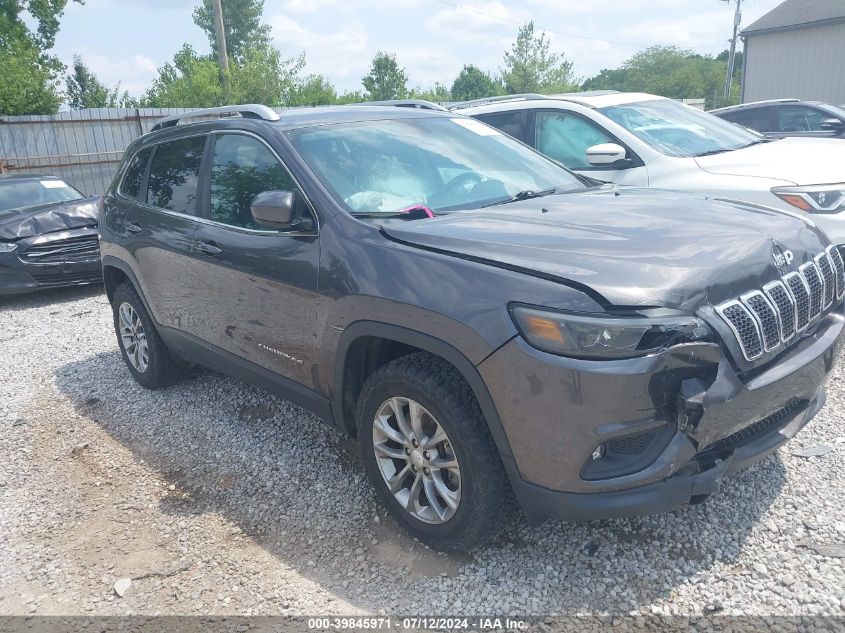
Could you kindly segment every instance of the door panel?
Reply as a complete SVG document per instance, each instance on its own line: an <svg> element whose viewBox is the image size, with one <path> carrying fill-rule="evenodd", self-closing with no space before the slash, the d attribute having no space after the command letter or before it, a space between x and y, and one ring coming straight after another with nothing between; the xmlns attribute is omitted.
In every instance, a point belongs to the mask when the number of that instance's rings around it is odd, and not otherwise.
<svg viewBox="0 0 845 633"><path fill-rule="evenodd" d="M123 224L126 237L125 245L135 265L137 277L154 318L159 324L190 332L192 328L190 321L191 315L183 308L191 302L192 285L190 281L194 267L192 252L193 235L197 225L196 219L186 216L179 216L141 205L133 205Z"/></svg>
<svg viewBox="0 0 845 633"><path fill-rule="evenodd" d="M126 247L134 263L141 288L156 321L162 325L191 333L194 315L187 311L193 290L191 280L195 272L192 248L194 232L197 226L196 216L198 185L206 136L200 135L167 141L156 146L148 167L138 186L137 203L132 205L123 224Z"/></svg>
<svg viewBox="0 0 845 633"><path fill-rule="evenodd" d="M296 234L263 229L254 222L249 209L252 199L260 192L274 190L294 191L298 198L297 213L309 223L313 221L310 211L293 179L272 150L262 141L251 135L226 133L215 135L209 162L207 201L203 203L203 217L195 234L194 255L203 273L197 277L195 289L195 311L215 316L203 321L200 336L212 344L260 366L310 387L314 386L311 367L318 346L316 316L320 300L317 290L319 243L312 229Z"/></svg>

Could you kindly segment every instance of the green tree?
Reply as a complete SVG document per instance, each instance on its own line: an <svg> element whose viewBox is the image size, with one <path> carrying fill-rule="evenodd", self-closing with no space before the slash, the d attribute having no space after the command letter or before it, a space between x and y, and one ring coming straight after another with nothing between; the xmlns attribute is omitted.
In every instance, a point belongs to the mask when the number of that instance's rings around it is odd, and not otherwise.
<svg viewBox="0 0 845 633"><path fill-rule="evenodd" d="M352 91L348 91L338 95L335 102L337 104L345 104L358 103L366 101L367 97L361 92L357 90Z"/></svg>
<svg viewBox="0 0 845 633"><path fill-rule="evenodd" d="M230 66L228 103L259 103L271 106L280 106L287 105L295 91L299 75L306 64L304 54L296 58L283 59L279 50L269 45L251 47L245 50L241 61L234 60Z"/></svg>
<svg viewBox="0 0 845 633"><path fill-rule="evenodd" d="M210 107L235 103L259 103L271 106L280 106L288 103L295 91L298 76L304 65L304 56L292 59L283 59L279 51L271 46L258 46L245 49L240 61L233 60L229 70L227 91L222 84L220 72L216 60L210 56L200 56L186 43L175 56L173 61L160 68L157 77L143 98L142 105L149 107Z"/></svg>
<svg viewBox="0 0 845 633"><path fill-rule="evenodd" d="M254 47L263 48L270 44L270 26L261 22L265 0L222 0L221 2L227 51L229 57L239 61L245 56L247 50ZM203 0L201 5L197 6L193 12L193 19L196 25L206 32L212 52L216 51L217 46L212 0Z"/></svg>
<svg viewBox="0 0 845 633"><path fill-rule="evenodd" d="M452 101L452 96L450 90L445 86L436 82L433 86L427 89L416 88L411 90L408 94L409 98L419 99L438 103Z"/></svg>
<svg viewBox="0 0 845 633"><path fill-rule="evenodd" d="M75 55L73 59L73 72L66 79L66 98L69 107L74 110L85 108L128 107L132 105L132 100L126 91L120 94L120 84L111 89L100 81L96 76L83 62L79 55Z"/></svg>
<svg viewBox="0 0 845 633"><path fill-rule="evenodd" d="M502 80L507 94L530 93L534 92L545 93L556 93L577 90L578 82L573 75L572 62L566 60L563 55L550 52L550 43L545 34L536 35L533 20L520 28L515 42L509 52L505 52L504 59L505 68L502 72Z"/></svg>
<svg viewBox="0 0 845 633"><path fill-rule="evenodd" d="M51 114L57 111L62 99L59 90L59 78L65 67L58 58L48 53L54 44L61 17L69 0L0 0L0 48L3 52L3 67L0 73L0 112L7 115L24 114ZM26 14L26 19L22 18L22 14Z"/></svg>
<svg viewBox="0 0 845 633"><path fill-rule="evenodd" d="M53 72L42 64L40 52L25 41L15 40L4 42L3 70L0 74L0 114L11 115L38 114L53 114L57 112L62 100Z"/></svg>
<svg viewBox="0 0 845 633"><path fill-rule="evenodd" d="M615 69L603 69L595 76L586 80L582 85L582 90L627 90L628 72L623 68Z"/></svg>
<svg viewBox="0 0 845 633"><path fill-rule="evenodd" d="M724 104L723 93L725 77L727 72L726 54L723 58L699 54L673 46L653 46L637 53L627 60L617 69L604 69L596 76L584 82L583 90L612 89L630 92L645 92L678 99L691 98L705 98L708 108ZM737 99L739 88L738 79L734 79L733 99Z"/></svg>
<svg viewBox="0 0 845 633"><path fill-rule="evenodd" d="M198 108L222 105L224 101L219 68L216 61L206 56L198 56L190 45L185 44L174 57L173 62L168 62L158 70L157 76L141 101L144 107L185 107Z"/></svg>
<svg viewBox="0 0 845 633"><path fill-rule="evenodd" d="M453 99L463 101L493 96L501 93L501 86L494 81L490 75L473 65L464 65L462 69L454 81L451 88L451 94Z"/></svg>
<svg viewBox="0 0 845 633"><path fill-rule="evenodd" d="M369 74L362 79L362 84L366 92L367 99L378 100L401 99L407 95L407 75L404 69L399 67L395 55L379 51L373 58Z"/></svg>
<svg viewBox="0 0 845 633"><path fill-rule="evenodd" d="M311 74L295 80L293 91L287 103L292 106L307 106L330 105L336 103L338 99L337 92L325 76L318 74Z"/></svg>

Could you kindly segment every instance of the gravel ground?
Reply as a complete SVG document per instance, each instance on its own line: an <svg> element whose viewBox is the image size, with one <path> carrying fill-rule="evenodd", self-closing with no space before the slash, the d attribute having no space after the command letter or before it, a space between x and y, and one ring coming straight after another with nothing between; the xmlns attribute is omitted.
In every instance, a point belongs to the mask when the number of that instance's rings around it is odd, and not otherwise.
<svg viewBox="0 0 845 633"><path fill-rule="evenodd" d="M356 443L327 428L305 410L232 379L197 369L189 379L161 392L147 392L134 383L119 357L106 299L97 289L76 289L0 301L0 614L429 614L660 614L845 615L845 572L841 558L819 554L812 545L842 546L845 541L845 443L843 365L835 370L826 408L807 429L779 453L728 481L720 494L700 506L673 514L578 525L550 522L535 529L516 516L502 536L487 548L464 556L439 555L407 537L378 505L361 471ZM824 444L833 448L822 456L805 458L791 452ZM113 590L118 579L132 580L121 598Z"/></svg>

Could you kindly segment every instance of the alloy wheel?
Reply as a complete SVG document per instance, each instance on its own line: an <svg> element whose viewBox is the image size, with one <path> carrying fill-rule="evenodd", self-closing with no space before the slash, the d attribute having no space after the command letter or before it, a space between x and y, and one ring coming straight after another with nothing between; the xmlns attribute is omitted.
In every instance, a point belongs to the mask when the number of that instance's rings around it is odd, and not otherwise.
<svg viewBox="0 0 845 633"><path fill-rule="evenodd" d="M120 341L133 368L142 373L146 371L149 365L149 350L145 331L139 315L129 303L123 301L118 308Z"/></svg>
<svg viewBox="0 0 845 633"><path fill-rule="evenodd" d="M461 479L460 468L452 445L443 428L429 411L412 399L401 397L393 397L383 403L376 413L373 424L373 449L380 472L391 493L399 504L411 515L424 522L434 524L444 523L453 517L458 508L461 498Z"/></svg>

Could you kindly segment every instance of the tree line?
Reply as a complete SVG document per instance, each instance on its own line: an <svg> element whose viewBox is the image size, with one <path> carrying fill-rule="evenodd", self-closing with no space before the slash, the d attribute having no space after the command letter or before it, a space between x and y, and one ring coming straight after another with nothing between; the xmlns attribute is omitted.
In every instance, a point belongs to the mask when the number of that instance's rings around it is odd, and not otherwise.
<svg viewBox="0 0 845 633"><path fill-rule="evenodd" d="M7 71L0 73L0 114L54 114L64 104L73 109L100 107L210 107L234 103L260 103L270 106L312 106L407 98L446 102L522 93L552 94L582 90L610 89L647 92L674 98L707 98L708 108L726 104L721 97L727 66L727 51L714 57L670 46L653 46L633 55L617 68L604 70L585 80L575 76L572 62L562 54L552 51L547 37L531 21L520 27L511 48L503 53L502 68L493 74L471 64L465 64L454 80L426 88L409 87L408 75L393 52L377 52L358 90L339 92L324 74L307 73L305 54L286 59L271 43L271 28L262 22L264 0L223 0L222 4L229 68L224 74L215 57L216 39L211 0L203 0L193 11L193 22L207 35L210 50L203 53L184 43L170 62L164 64L140 99L117 86L105 85L76 54L69 70L51 52L66 3L83 0L0 0L0 44L6 52ZM736 64L735 93L728 102L737 102L741 62ZM26 11L37 25L32 30L21 16Z"/></svg>

